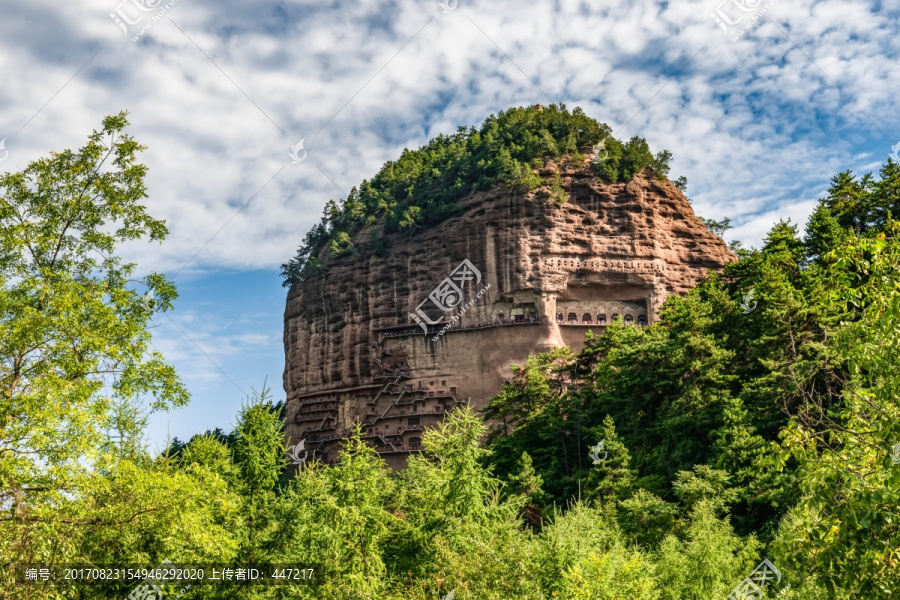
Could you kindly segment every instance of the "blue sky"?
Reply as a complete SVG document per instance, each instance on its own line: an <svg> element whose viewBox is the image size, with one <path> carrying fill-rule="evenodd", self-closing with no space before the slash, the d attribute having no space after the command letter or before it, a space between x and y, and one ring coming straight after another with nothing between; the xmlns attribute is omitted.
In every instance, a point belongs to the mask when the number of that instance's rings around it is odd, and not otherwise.
<svg viewBox="0 0 900 600"><path fill-rule="evenodd" d="M699 0L665 3L642 0L527 2L461 0L251 3L234 0L108 0L0 2L0 140L0 170L17 170L50 151L79 146L105 115L130 110L131 134L147 146L149 212L167 221L171 234L163 244L131 244L122 251L144 271L175 273L181 294L174 311L156 319L155 344L178 368L194 397L190 408L154 416L148 437L153 445L215 427L229 428L244 395L267 379L276 399L282 399L282 317L285 293L278 276L279 265L291 256L327 200L339 198L402 151L514 105L561 102L609 124L619 138L643 135L654 149L674 152L672 176L685 175L696 212L708 218L730 217L736 226L726 237L757 246L775 221L790 218L801 225L837 171L876 171L900 141L897 83L900 79L900 1ZM307 157L295 165L287 154L302 138ZM711 15L731 25L722 30Z"/></svg>
<svg viewBox="0 0 900 600"><path fill-rule="evenodd" d="M282 331L285 292L277 269L255 269L239 271L222 270L176 282L179 293L175 311L154 315L156 348L176 366L193 399L187 407L153 416L148 434L157 450L169 436L185 440L195 433L219 427L228 432L231 428L242 400L267 386L274 401L283 400L282 377L284 362Z"/></svg>

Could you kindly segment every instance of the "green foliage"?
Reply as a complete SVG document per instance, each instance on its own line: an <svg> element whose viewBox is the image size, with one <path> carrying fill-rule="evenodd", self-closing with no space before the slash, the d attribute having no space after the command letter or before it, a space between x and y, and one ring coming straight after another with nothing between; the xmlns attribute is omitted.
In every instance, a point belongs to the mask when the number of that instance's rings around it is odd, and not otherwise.
<svg viewBox="0 0 900 600"><path fill-rule="evenodd" d="M712 468L707 465L696 465L692 472L680 471L676 480L673 484L674 492L687 510L692 510L700 501L705 501L718 512L726 511L737 497L737 492L728 486L730 477L727 471Z"/></svg>
<svg viewBox="0 0 900 600"><path fill-rule="evenodd" d="M734 534L727 522L716 517L714 508L707 501L700 501L692 511L684 540L669 535L663 542L659 551L657 573L661 591L660 600L705 600L709 598L725 597L746 577L752 572L758 561L759 544L753 536L743 540Z"/></svg>
<svg viewBox="0 0 900 600"><path fill-rule="evenodd" d="M549 198L560 204L567 202L568 196L566 191L562 185L562 180L560 174L556 173L553 181L549 186L549 190L539 195Z"/></svg>
<svg viewBox="0 0 900 600"><path fill-rule="evenodd" d="M139 239L162 240L167 232L164 222L152 218L139 202L146 197L144 182L146 168L136 160L143 147L122 131L128 124L125 113L103 119L102 130L91 133L85 146L33 161L19 172L0 175L0 454L0 498L6 514L0 518L0 562L5 577L24 562L69 557L90 527L100 537L137 514L157 514L172 499L163 494L140 504L129 501L130 488L153 478L133 469L145 462L140 431L145 414L141 398L150 397L149 411L185 404L189 395L162 356L150 350L150 323L154 313L168 310L177 295L174 287L163 275L151 273L139 282L141 290L130 287L136 265L123 262L116 254L120 244ZM99 512L89 498L100 493L109 499ZM156 299L152 302L141 301L148 292Z"/></svg>
<svg viewBox="0 0 900 600"><path fill-rule="evenodd" d="M589 436L602 439L604 443L604 455L600 457L599 464L594 464L585 481L585 486L588 498L595 498L601 501L625 499L633 493L635 475L630 466L630 455L626 447L619 439L614 426L613 419L608 415L603 419L602 430L594 432L590 428L587 432Z"/></svg>
<svg viewBox="0 0 900 600"><path fill-rule="evenodd" d="M702 217L698 217L701 222L713 233L721 238L727 230L732 228L731 220L727 217L719 221Z"/></svg>
<svg viewBox="0 0 900 600"><path fill-rule="evenodd" d="M603 141L613 149L613 157L602 165L599 175L611 183L626 181L645 168L650 168L660 177L667 176L671 154L667 150L652 156L645 140L636 136L624 145L611 137L609 127L589 117L579 108L570 111L563 105L537 106L513 108L490 116L479 129L459 127L455 134L438 136L417 150L404 149L399 159L387 162L375 176L354 188L340 204L330 201L326 204L321 221L307 233L295 257L281 266L285 286L321 274L320 252L328 247L331 260L352 252L355 235L362 229L383 220L383 236L398 232L410 235L460 213L459 200L473 192L504 186L519 194L525 194L547 184L550 190L543 194L561 203L566 201L566 193L558 174L553 181L545 182L537 172L548 161L572 157L583 161L580 151ZM385 236L368 249L375 254L384 252Z"/></svg>
<svg viewBox="0 0 900 600"><path fill-rule="evenodd" d="M643 548L650 549L658 548L663 539L678 532L680 525L679 518L681 511L678 506L640 488L630 497L619 502L617 508L618 523L629 541Z"/></svg>
<svg viewBox="0 0 900 600"><path fill-rule="evenodd" d="M821 200L807 227L807 243L811 254L818 257L825 248L834 248L845 235L865 233L870 230L882 230L893 216L900 214L900 165L890 158L879 171L880 178L876 181L870 172L859 179L849 171L842 172L833 178L827 196Z"/></svg>
<svg viewBox="0 0 900 600"><path fill-rule="evenodd" d="M266 387L242 407L234 433L233 458L236 477L232 480L243 501L241 513L245 523L241 531L241 548L240 555L249 566L255 564L261 557L264 540L271 535L275 523L270 502L274 496L274 487L286 463L282 425L283 419L281 413L270 411L268 391Z"/></svg>
<svg viewBox="0 0 900 600"><path fill-rule="evenodd" d="M567 597L577 600L630 600L637 598L644 600L657 600L660 596L657 583L653 576L654 564L638 551L627 550L620 546L615 546L611 551L601 554L591 554L573 567L565 574Z"/></svg>
<svg viewBox="0 0 900 600"><path fill-rule="evenodd" d="M899 225L889 221L883 231L869 237L851 237L849 243L827 254L833 284L825 301L838 307L858 309L858 318L843 322L834 334L835 359L846 363L847 379L838 402L815 388L808 393L812 410L803 414L783 432L783 447L800 462L802 499L780 531L778 549L798 572L812 574L833 594L840 590L848 597L893 598L898 590L897 568L900 563L900 526L895 517L897 497L900 493L900 467L891 459L891 450L900 440L900 403L896 402L900 376L900 261Z"/></svg>
<svg viewBox="0 0 900 600"><path fill-rule="evenodd" d="M184 448L178 457L178 463L188 468L194 466L208 470L218 475L226 481L234 481L236 478L231 451L224 443L212 435L207 434L195 436Z"/></svg>
<svg viewBox="0 0 900 600"><path fill-rule="evenodd" d="M580 501L576 501L570 504L566 512L556 509L549 523L541 533L537 559L542 566L539 574L544 588L556 592L562 592L566 585L565 576L577 565L589 559L592 555L605 554L617 546L620 535L616 521L609 513Z"/></svg>
<svg viewBox="0 0 900 600"><path fill-rule="evenodd" d="M832 249L842 244L848 236L848 231L841 225L839 221L826 206L820 204L814 211L806 225L805 238L807 253L810 258L821 260Z"/></svg>
<svg viewBox="0 0 900 600"><path fill-rule="evenodd" d="M330 242L329 245L329 253L334 259L344 255L354 253L354 248L351 237L345 232L338 232Z"/></svg>
<svg viewBox="0 0 900 600"><path fill-rule="evenodd" d="M541 598L542 592L535 569L534 556L538 543L534 538L522 532L517 522L512 519L496 519L478 526L471 522L460 523L459 528L451 540L440 534L434 538L435 553L429 564L433 579L440 583L441 597L449 590L456 590L455 597L491 600L504 600L508 598ZM435 594L426 594L426 598L434 598Z"/></svg>
<svg viewBox="0 0 900 600"><path fill-rule="evenodd" d="M663 598L723 597L752 569L760 539L773 542L772 553L792 586L782 597L886 598L896 594L899 539L894 516L900 470L889 455L900 440L898 405L900 306L900 228L891 219L897 197L897 167L889 160L877 182L868 175L860 182L842 173L812 215L802 238L789 221L775 224L760 250L743 250L721 275L711 274L685 297L669 297L656 324L643 328L609 325L602 337L588 334L584 350L575 356L532 356L485 412L497 422L489 438L499 476L506 477L513 457L526 448L544 488L558 503L570 500L578 487L588 493L596 486L597 473L584 468L575 457L600 438L599 427L608 415L615 419L617 442L626 448L637 476L629 493L606 492L601 498L619 497L613 507L620 532L643 550L659 553L655 574ZM729 532L728 520L735 524L747 542Z"/></svg>
<svg viewBox="0 0 900 600"><path fill-rule="evenodd" d="M392 534L402 530L401 523L390 511L396 489L382 460L360 439L361 431L357 429L340 456L340 467L327 468L318 463L304 464L281 496L276 497L274 510L277 524L268 551L269 559L289 564L316 564L323 583L311 598L350 598L379 596L385 589L386 559L392 550L388 544Z"/></svg>
<svg viewBox="0 0 900 600"><path fill-rule="evenodd" d="M669 163L672 157L671 152L664 150L653 156L645 139L635 136L625 143L621 142L610 136L606 136L602 141L604 157L594 162L594 167L599 176L605 181L610 183L627 182L636 174L649 167L659 178L665 178L670 171Z"/></svg>
<svg viewBox="0 0 900 600"><path fill-rule="evenodd" d="M523 452L516 466L516 470L508 479L508 487L504 490L506 498L520 497L519 501L538 510L549 504L550 496L542 490L543 480L535 471L531 458L527 452Z"/></svg>
<svg viewBox="0 0 900 600"><path fill-rule="evenodd" d="M891 456L900 438L900 226L891 219L898 198L896 166L889 160L879 181L840 174L806 225L804 237L791 222L775 223L760 250L743 250L738 261L709 276L685 296L670 296L651 327L611 323L600 336L588 332L582 352L562 348L532 356L519 366L480 419L469 407L453 411L440 426L423 431L424 451L395 474L355 429L333 467L311 459L287 476L282 403L272 403L265 386L241 407L233 433L208 432L151 457L142 443L149 412L185 402L186 394L169 366L148 351L151 314L171 308L176 290L159 274L143 281L157 296L146 303L127 283L134 266L120 263L114 248L127 239L161 238L165 228L142 211L142 170L133 157L139 147L124 135L104 151L97 136L114 136L126 124L122 115L108 120L79 153L65 152L3 178L0 211L0 391L0 598L125 598L135 586L116 583L58 591L13 583L14 570L30 563L147 564L197 562L315 564L318 584L309 588L208 586L186 590L181 599L269 598L431 600L452 594L459 600L578 598L680 600L726 598L766 555L782 572L785 580L764 590L784 600L887 600L898 592L900 467ZM508 185L527 185L535 148L548 153L576 153L582 132L533 128L547 109L502 114L506 126L492 130ZM330 202L323 228L343 216L371 228L370 243L382 240L365 206L373 187L354 189L342 208ZM396 227L416 231L427 206L410 202L393 213ZM348 229L326 238L340 252L355 252ZM620 148L620 165L639 163L641 144ZM602 439L604 456L595 464L587 452ZM318 259L310 256L301 272L311 277ZM106 154L114 168L99 168Z"/></svg>
<svg viewBox="0 0 900 600"><path fill-rule="evenodd" d="M457 524L470 521L484 522L494 510L508 510L508 506L499 504L499 482L481 465L490 453L478 444L487 429L468 407L454 412L453 417L448 419L435 428L424 432L422 443L426 451L425 456L411 456L408 462L405 474L409 492L415 501L415 510L410 513L410 519L421 524L427 530L444 532L448 535L452 535Z"/></svg>
<svg viewBox="0 0 900 600"><path fill-rule="evenodd" d="M486 415L499 422L490 439L500 477L506 477L512 461L527 449L545 490L558 502L566 502L579 488L592 494L598 472L587 468L587 448L604 437L597 429L608 414L616 422L616 435L631 457L628 468L636 471L632 489L641 488L667 502L680 501L690 507L713 494L744 534L754 531L769 540L780 517L799 498L794 462L783 473L768 467L772 444L804 400L807 387L833 391L839 388L840 363L830 362L826 331L839 319L841 312L820 303L826 284L819 269L805 267L804 246L794 226L782 222L769 233L764 248L727 267L722 275L713 274L684 297L671 296L661 309L659 322L644 328L612 323L602 336L588 335L584 349L578 356L559 357L555 363L543 354L528 360L527 378L516 377L487 408ZM744 315L744 297L753 289L754 311ZM579 386L552 385L556 372L561 380L574 377ZM698 498L703 486L727 482L728 489L707 490ZM715 469L724 479L709 479L714 472L703 468Z"/></svg>

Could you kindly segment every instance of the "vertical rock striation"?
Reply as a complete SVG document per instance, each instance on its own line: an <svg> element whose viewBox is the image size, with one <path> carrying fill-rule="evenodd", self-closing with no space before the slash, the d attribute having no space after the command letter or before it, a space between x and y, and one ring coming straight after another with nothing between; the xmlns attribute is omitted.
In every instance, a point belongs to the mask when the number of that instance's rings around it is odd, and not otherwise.
<svg viewBox="0 0 900 600"><path fill-rule="evenodd" d="M735 258L723 241L702 224L681 192L668 180L657 180L646 170L627 183L607 184L599 181L586 162L547 163L541 174L560 174L568 200L562 204L548 197L546 187L524 195L502 188L470 194L460 202L463 214L411 235L389 235L387 253L379 258L367 248L368 228L354 238L355 254L325 261L326 273L293 286L287 296L284 336L286 358L284 385L287 397L287 434L292 444L303 438L324 462L335 462L341 439L358 420L367 438L393 467L401 467L408 453L421 450L421 433L461 402L482 409L510 375L510 364L524 362L528 354L564 345L580 350L587 330L601 331L614 317L637 326L652 322L666 296L688 292L710 269L717 270Z"/></svg>

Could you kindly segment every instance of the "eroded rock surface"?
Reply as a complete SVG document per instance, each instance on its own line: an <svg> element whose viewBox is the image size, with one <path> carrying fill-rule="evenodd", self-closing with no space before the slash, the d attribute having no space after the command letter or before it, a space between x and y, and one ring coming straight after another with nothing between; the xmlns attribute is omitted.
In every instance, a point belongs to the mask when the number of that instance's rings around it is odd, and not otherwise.
<svg viewBox="0 0 900 600"><path fill-rule="evenodd" d="M718 270L735 258L723 241L701 223L682 193L669 181L659 181L646 171L625 184L606 184L598 180L587 163L567 164L548 163L542 174L559 172L569 199L562 204L546 196L546 187L522 196L504 188L475 193L460 201L464 214L410 236L400 233L389 235L387 255L377 258L368 247L369 228L355 235L356 254L326 261L327 273L292 287L286 302L284 339L286 358L284 385L287 396L287 434L292 445L306 438L305 448L326 462L335 462L341 439L359 419L369 440L393 467L403 466L407 454L421 449L421 430L438 422L447 411L464 402L482 409L510 375L510 363L523 363L528 354L565 344L578 351L589 328L599 333L615 315L637 326L653 321L666 295L686 293L711 269Z"/></svg>

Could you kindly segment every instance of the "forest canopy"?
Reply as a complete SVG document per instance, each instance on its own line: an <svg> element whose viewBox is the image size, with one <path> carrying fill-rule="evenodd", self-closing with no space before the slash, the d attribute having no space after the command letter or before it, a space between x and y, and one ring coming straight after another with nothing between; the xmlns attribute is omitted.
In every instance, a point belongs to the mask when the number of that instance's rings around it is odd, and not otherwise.
<svg viewBox="0 0 900 600"><path fill-rule="evenodd" d="M383 219L381 236L375 227L371 233L376 251L385 249L385 235L396 232L412 233L459 214L461 209L457 202L469 193L502 185L522 194L540 187L545 182L533 171L543 167L545 160L591 152L599 145L603 160L593 164L599 178L611 183L626 181L645 168L651 168L660 178L668 175L671 153L665 150L653 155L645 139L639 137L623 142L613 137L609 126L589 117L578 107L569 112L564 105L534 106L510 109L488 117L479 129L460 127L455 134L438 136L417 150L405 149L399 159L387 162L371 180L365 180L338 203L331 200L326 204L321 221L308 232L295 257L281 267L286 286L322 272L324 268L320 252L327 248L329 257L336 258L353 252L352 236L365 227L374 225Z"/></svg>

